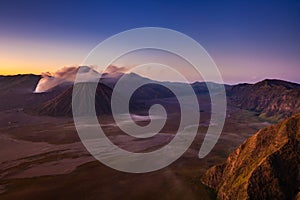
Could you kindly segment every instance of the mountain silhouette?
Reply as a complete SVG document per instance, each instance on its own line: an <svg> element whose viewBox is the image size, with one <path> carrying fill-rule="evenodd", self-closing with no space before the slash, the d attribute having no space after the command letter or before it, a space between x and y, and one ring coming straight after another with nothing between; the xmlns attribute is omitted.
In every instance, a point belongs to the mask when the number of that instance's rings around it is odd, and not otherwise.
<svg viewBox="0 0 300 200"><path fill-rule="evenodd" d="M260 82L253 84L240 84L232 86L231 88L226 91L233 104L243 109L255 111L259 113L261 118L267 119L272 121L276 121L284 119L291 116L296 113L300 112L300 85L296 83L293 83L281 80L267 79Z"/></svg>

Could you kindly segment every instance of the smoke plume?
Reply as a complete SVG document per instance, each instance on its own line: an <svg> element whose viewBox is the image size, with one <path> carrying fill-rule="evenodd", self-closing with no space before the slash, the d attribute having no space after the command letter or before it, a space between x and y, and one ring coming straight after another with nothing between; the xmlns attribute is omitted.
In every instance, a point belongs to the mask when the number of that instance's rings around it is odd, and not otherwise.
<svg viewBox="0 0 300 200"><path fill-rule="evenodd" d="M35 90L35 93L40 93L49 91L57 86L64 84L69 84L69 85L73 84L73 83L76 77L79 82L91 82L98 81L101 76L101 74L97 72L97 71L90 67L84 66L81 66L77 67L65 67L53 73L47 72L42 74L42 77L39 82ZM125 67L121 67L113 66L112 65L107 67L103 73L104 73L109 76L118 73L125 73L129 70Z"/></svg>
<svg viewBox="0 0 300 200"><path fill-rule="evenodd" d="M130 70L126 67L119 67L111 65L107 67L104 72L105 73L111 74L116 73L125 73L129 71Z"/></svg>

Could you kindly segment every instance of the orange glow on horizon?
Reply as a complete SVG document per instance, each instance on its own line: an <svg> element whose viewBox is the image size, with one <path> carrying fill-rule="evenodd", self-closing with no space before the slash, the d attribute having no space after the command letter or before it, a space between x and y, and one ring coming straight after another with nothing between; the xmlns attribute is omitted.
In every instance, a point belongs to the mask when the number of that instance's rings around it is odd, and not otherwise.
<svg viewBox="0 0 300 200"><path fill-rule="evenodd" d="M48 65L51 67L45 67L46 66L44 65L34 65L28 64L18 65L14 65L0 64L0 75L9 75L28 74L34 74L39 75L46 72L54 72L61 68L65 66L78 66L76 65L71 65L59 64L54 66ZM39 67L41 66L45 66L43 67Z"/></svg>
<svg viewBox="0 0 300 200"><path fill-rule="evenodd" d="M1 43L0 52L1 57L0 62L0 75L30 74L40 74L44 72L51 72L56 71L60 68L67 66L75 66L82 62L84 58L89 51L90 47L83 46L77 43L68 43L62 44L62 42L58 41L31 39L26 39L7 36L8 37L0 37L0 45Z"/></svg>

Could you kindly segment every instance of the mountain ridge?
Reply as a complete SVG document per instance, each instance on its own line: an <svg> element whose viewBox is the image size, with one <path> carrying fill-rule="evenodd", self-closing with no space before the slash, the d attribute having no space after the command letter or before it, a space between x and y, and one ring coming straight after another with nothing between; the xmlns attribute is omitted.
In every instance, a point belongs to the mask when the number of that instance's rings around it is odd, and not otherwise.
<svg viewBox="0 0 300 200"><path fill-rule="evenodd" d="M274 79L266 79L254 84L240 84L232 86L227 92L229 97L235 105L241 108L253 111L258 112L261 118L276 122L291 116L296 113L300 112L300 84Z"/></svg>
<svg viewBox="0 0 300 200"><path fill-rule="evenodd" d="M230 103L240 108L256 112L264 120L276 122L284 119L300 111L300 84L276 79L265 79L265 80L252 84L243 83L231 86L229 85L225 85L228 101ZM29 75L17 75L15 76L1 76L0 79L0 101L1 105L0 110L5 110L15 108L26 108L34 106L38 104L45 103L58 96L72 86L72 84L59 84L47 92L39 93L33 93L34 89L43 76ZM153 99L173 98L174 94L169 90L159 85L160 82L154 80L154 84L143 86L136 91L133 98L141 102ZM115 84L123 74L128 82L133 82L143 83L150 79L142 77L137 74L125 74L121 72L115 72L116 76L111 77L108 73L104 74L104 78L99 81L113 89ZM189 85L191 85L197 95L209 95L207 85L208 83L212 87L219 85L215 83L195 82ZM185 83L169 82L164 83L177 88L182 95L186 95L184 88ZM86 67L83 71L92 71Z"/></svg>
<svg viewBox="0 0 300 200"><path fill-rule="evenodd" d="M227 161L223 164L214 166L207 171L201 181L205 184L217 191L218 198L222 200L233 199L292 199L299 195L300 183L300 134L300 112L282 122L260 130L256 134L249 138L233 152L229 155Z"/></svg>

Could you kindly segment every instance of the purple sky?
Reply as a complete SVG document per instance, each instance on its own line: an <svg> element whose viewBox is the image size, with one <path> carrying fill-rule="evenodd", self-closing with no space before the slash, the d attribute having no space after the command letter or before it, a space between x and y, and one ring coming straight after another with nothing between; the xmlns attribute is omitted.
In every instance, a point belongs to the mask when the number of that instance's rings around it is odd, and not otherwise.
<svg viewBox="0 0 300 200"><path fill-rule="evenodd" d="M0 74L37 73L56 70L65 66L79 65L85 57L98 43L115 34L133 28L151 26L170 28L184 33L198 41L208 52L212 57L222 73L224 81L228 83L245 82L255 82L267 78L276 78L299 82L300 40L300 1L203 1L199 2L185 1L90 1L88 3L73 1L1 1L0 12ZM121 64L126 65L135 64L132 60Z"/></svg>

